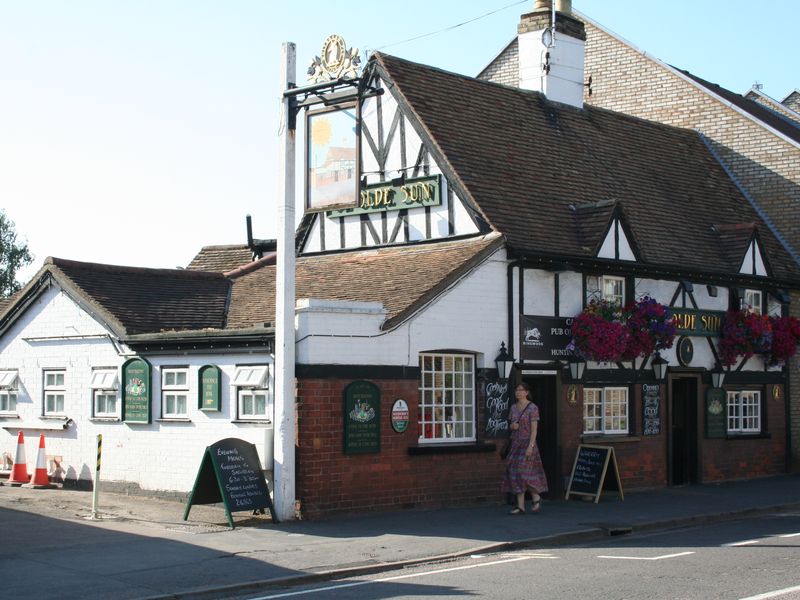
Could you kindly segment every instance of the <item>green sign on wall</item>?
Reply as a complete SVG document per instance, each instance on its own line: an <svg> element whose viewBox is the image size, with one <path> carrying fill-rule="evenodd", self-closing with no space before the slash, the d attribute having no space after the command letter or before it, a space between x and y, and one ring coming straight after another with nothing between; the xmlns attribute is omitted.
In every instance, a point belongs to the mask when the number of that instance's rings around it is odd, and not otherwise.
<svg viewBox="0 0 800 600"><path fill-rule="evenodd" d="M677 330L679 334L685 335L709 337L716 337L721 335L721 329L725 314L725 312L675 307L670 307L670 309L676 317Z"/></svg>
<svg viewBox="0 0 800 600"><path fill-rule="evenodd" d="M726 419L726 401L727 395L724 389L710 388L706 390L705 409L705 434L706 438L725 438L727 434Z"/></svg>
<svg viewBox="0 0 800 600"><path fill-rule="evenodd" d="M344 428L344 454L371 453L380 452L380 393L378 388L375 384L365 381L357 381L348 385L344 392L343 414Z"/></svg>
<svg viewBox="0 0 800 600"><path fill-rule="evenodd" d="M205 365L199 369L198 374L199 383L198 388L198 409L205 411L221 411L221 372L218 366L212 365Z"/></svg>
<svg viewBox="0 0 800 600"><path fill-rule="evenodd" d="M441 176L435 175L404 180L396 186L389 182L379 183L362 186L357 207L327 211L326 215L331 218L378 212L393 211L418 207L441 205Z"/></svg>
<svg viewBox="0 0 800 600"><path fill-rule="evenodd" d="M122 369L122 420L131 423L142 423L147 424L151 422L151 366L147 361L141 358L132 358L124 363Z"/></svg>

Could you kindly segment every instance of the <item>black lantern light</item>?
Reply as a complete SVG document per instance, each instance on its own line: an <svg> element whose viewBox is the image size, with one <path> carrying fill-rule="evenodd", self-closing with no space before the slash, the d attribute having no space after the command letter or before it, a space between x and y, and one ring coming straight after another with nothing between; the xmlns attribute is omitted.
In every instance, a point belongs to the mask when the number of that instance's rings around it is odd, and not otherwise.
<svg viewBox="0 0 800 600"><path fill-rule="evenodd" d="M569 367L571 379L575 381L578 381L582 379L586 365L586 361L582 357L572 354L569 359Z"/></svg>
<svg viewBox="0 0 800 600"><path fill-rule="evenodd" d="M507 353L504 342L501 342L501 347L499 355L496 357L495 361L498 373L501 379L508 379L511 373L514 362L514 358Z"/></svg>
<svg viewBox="0 0 800 600"><path fill-rule="evenodd" d="M724 370L720 367L711 372L711 379L713 388L721 389L726 375Z"/></svg>
<svg viewBox="0 0 800 600"><path fill-rule="evenodd" d="M660 353L656 352L655 356L651 362L653 370L656 380L661 381L665 380L668 365L668 361L661 357Z"/></svg>

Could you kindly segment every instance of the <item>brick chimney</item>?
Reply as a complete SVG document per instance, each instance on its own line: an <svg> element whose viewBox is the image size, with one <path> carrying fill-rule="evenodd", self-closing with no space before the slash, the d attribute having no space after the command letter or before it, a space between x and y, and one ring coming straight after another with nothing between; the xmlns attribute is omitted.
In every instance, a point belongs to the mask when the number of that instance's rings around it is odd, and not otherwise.
<svg viewBox="0 0 800 600"><path fill-rule="evenodd" d="M584 88L584 50L586 36L583 22L571 15L571 0L536 0L533 12L522 15L518 28L519 62L519 87L542 92L550 100L582 108ZM555 31L553 31L553 18L555 14Z"/></svg>

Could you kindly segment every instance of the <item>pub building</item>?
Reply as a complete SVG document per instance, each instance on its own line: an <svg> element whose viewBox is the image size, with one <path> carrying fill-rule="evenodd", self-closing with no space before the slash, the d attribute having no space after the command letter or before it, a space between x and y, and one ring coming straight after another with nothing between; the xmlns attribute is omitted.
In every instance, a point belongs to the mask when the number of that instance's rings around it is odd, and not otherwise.
<svg viewBox="0 0 800 600"><path fill-rule="evenodd" d="M700 133L651 122L583 104L583 24L573 16L543 7L522 16L519 28L520 88L490 83L380 53L373 54L357 79L342 79L318 58L315 82L286 90L292 116L305 127L305 212L297 233L296 415L297 419L296 494L307 514L498 501L503 465L497 450L507 427L503 413L518 381L529 383L541 414L539 443L553 498L562 498L579 444L613 446L624 489L751 478L786 472L789 447L788 378L784 367L759 354L726 360L719 348L726 314L788 315L789 291L798 287L799 266L714 157ZM599 361L573 347L573 320L594 301L604 306L659 304L675 315L675 335L667 346L625 359ZM332 35L320 56L352 56L341 39ZM409 427L395 427L393 408L399 400Z"/></svg>

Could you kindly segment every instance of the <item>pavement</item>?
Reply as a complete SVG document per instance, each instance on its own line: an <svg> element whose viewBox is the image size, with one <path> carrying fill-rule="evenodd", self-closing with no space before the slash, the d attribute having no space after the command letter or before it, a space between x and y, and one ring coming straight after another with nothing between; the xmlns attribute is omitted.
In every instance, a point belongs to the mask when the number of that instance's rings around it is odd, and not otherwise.
<svg viewBox="0 0 800 600"><path fill-rule="evenodd" d="M800 473L753 480L625 492L623 501L615 492L604 492L597 504L578 499L544 499L540 513L509 517L509 506L500 503L448 509L399 511L273 524L268 517L234 512L235 529L230 530L222 505L193 506L187 521L183 520L185 505L177 500L100 492L97 517L92 521L92 493L65 489L39 490L0 486L0 577L6 597L68 598L171 599L201 600L237 594L255 593L270 588L384 571L416 564L441 561L472 554L589 543L617 535L739 519L762 514L800 510Z"/></svg>

